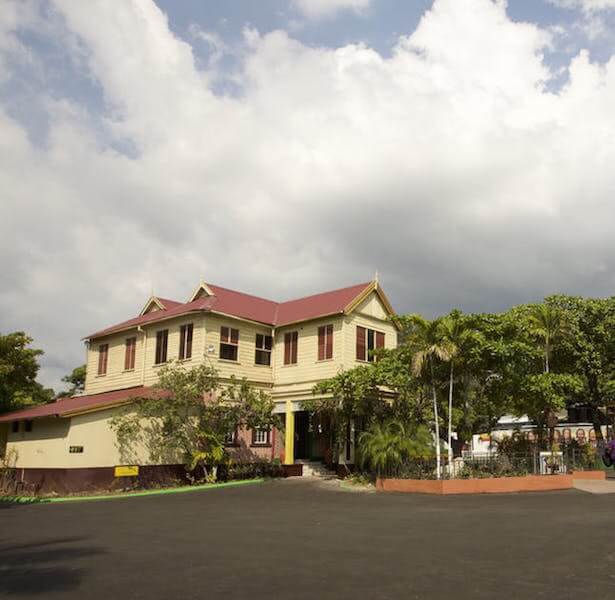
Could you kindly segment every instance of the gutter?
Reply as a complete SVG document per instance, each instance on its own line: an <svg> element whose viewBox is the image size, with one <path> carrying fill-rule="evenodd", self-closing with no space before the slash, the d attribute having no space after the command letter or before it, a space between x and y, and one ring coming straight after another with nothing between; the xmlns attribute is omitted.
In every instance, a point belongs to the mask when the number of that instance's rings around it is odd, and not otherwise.
<svg viewBox="0 0 615 600"><path fill-rule="evenodd" d="M142 359L141 381L141 385L144 386L145 377L146 355L147 333L141 326L137 326L137 332L143 334L142 345L143 358Z"/></svg>

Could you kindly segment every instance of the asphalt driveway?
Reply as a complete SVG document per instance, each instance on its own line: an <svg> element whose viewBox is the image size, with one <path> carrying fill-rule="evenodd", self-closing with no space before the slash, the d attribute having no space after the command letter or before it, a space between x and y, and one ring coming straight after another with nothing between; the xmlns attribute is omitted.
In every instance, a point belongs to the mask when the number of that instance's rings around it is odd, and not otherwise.
<svg viewBox="0 0 615 600"><path fill-rule="evenodd" d="M325 488L308 481L297 479L174 495L79 503L18 506L0 505L0 597L14 598L77 599L249 599L442 598L466 599L487 598L615 598L615 496L596 496L577 491L515 495L440 497L410 495L349 493Z"/></svg>

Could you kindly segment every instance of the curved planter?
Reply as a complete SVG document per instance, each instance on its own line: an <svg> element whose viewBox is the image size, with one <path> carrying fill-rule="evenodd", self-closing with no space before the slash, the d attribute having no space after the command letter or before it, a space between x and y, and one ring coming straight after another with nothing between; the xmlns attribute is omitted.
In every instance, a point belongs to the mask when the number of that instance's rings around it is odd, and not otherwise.
<svg viewBox="0 0 615 600"><path fill-rule="evenodd" d="M528 475L530 476L514 477L470 479L435 480L393 479L385 479L377 478L376 489L382 492L399 492L433 494L440 495L461 494L507 493L560 490L573 488L573 475Z"/></svg>

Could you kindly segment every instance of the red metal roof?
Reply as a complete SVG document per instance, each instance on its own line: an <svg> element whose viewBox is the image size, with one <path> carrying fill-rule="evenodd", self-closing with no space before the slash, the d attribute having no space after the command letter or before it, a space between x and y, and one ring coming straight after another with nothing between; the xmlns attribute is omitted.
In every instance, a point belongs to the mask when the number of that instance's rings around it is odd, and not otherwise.
<svg viewBox="0 0 615 600"><path fill-rule="evenodd" d="M193 312L216 312L254 321L272 326L279 326L342 312L345 308L373 282L368 282L340 289L280 303L215 285L207 284L214 296L203 296L191 302L183 303L160 299L165 306L164 310L155 311L130 319L89 335L89 339L101 337L119 331Z"/></svg>
<svg viewBox="0 0 615 600"><path fill-rule="evenodd" d="M345 308L371 284L371 281L353 286L328 292L322 293L285 302L279 304L275 322L275 325L279 326L291 323L342 312Z"/></svg>
<svg viewBox="0 0 615 600"><path fill-rule="evenodd" d="M36 406L31 408L23 409L0 415L0 422L13 421L27 419L35 419L45 417L57 417L93 409L101 409L108 405L115 405L134 398L146 396L150 396L155 393L160 394L160 392L146 386L139 386L130 388L96 394L71 397L47 404Z"/></svg>
<svg viewBox="0 0 615 600"><path fill-rule="evenodd" d="M163 305L165 309L169 309L182 304L181 302L176 301L168 299L157 297L156 297L159 302Z"/></svg>

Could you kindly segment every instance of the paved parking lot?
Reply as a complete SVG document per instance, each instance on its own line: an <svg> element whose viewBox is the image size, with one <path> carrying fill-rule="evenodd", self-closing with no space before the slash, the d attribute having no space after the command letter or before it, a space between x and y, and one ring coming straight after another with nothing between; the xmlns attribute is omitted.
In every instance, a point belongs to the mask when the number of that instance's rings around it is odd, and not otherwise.
<svg viewBox="0 0 615 600"><path fill-rule="evenodd" d="M613 535L615 496L586 494L579 491L517 495L438 497L412 495L348 493L300 479L254 485L175 495L79 503L20 506L0 505L0 597L21 598L112 600L121 598L166 599L262 598L273 599L418 598L432 599L519 598L615 598L615 547Z"/></svg>

